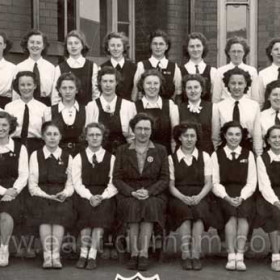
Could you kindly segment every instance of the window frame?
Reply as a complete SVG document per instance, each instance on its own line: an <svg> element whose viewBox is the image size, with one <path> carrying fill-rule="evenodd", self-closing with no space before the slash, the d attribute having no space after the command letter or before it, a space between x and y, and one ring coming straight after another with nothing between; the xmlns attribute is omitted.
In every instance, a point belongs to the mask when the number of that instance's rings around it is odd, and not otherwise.
<svg viewBox="0 0 280 280"><path fill-rule="evenodd" d="M219 67L227 63L226 56L224 50L226 44L227 20L227 5L233 5L231 4L239 5L237 4L244 5L248 5L249 14L248 31L248 36L247 40L250 47L250 52L247 58L248 64L249 64L255 67L257 66L257 23L258 5L258 1L252 0L247 0L247 4L243 1L236 1L218 0L218 37L217 46L218 50L217 55L217 66Z"/></svg>

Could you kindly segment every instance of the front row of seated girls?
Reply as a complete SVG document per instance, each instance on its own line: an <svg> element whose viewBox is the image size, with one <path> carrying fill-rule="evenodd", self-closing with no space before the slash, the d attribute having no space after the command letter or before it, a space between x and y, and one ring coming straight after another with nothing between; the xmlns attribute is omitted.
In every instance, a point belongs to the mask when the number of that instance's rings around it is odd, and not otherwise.
<svg viewBox="0 0 280 280"><path fill-rule="evenodd" d="M222 145L211 157L199 148L200 133L196 124L181 123L174 128L174 138L178 145L177 151L168 158L166 148L149 140L153 130L153 119L144 113L137 114L129 123L136 139L118 149L116 158L101 147L108 133L102 124L94 123L86 125L85 136L88 146L73 159L70 154L60 148L61 132L56 123L46 122L42 127L44 146L32 154L28 171L28 156L25 146L11 139L10 135L16 128L16 118L11 116L6 112L0 111L0 170L0 193L1 197L0 210L0 231L1 235L0 266L7 266L9 261L8 245L15 224L20 223L21 210L27 204L32 205L30 217L38 227L43 249L43 268L62 268L60 250L64 231L74 225L81 233L81 244L80 257L76 265L77 268L93 269L97 267L96 258L104 232L114 230L128 235L130 257L127 263L128 269L147 270L149 265L149 257L148 250L153 232L161 234L166 227L166 218L169 231L179 229L182 242L182 268L186 270L199 270L203 267L200 258L201 235L217 217L213 215L208 195L211 189L217 197L218 210L221 214L221 222L220 229L225 228L228 257L226 269L242 271L246 270L244 259L245 244L249 229L255 216L259 217L259 224L269 235L272 247L272 270L280 272L280 260L278 235L280 228L279 176L280 148L280 126L274 126L268 129L266 137L267 151L257 159L257 172L252 152L242 147L246 135L240 124L233 121L224 124L221 131ZM21 200L21 192L28 180L29 172L29 201ZM257 185L256 174L258 173L260 194L256 204L252 197ZM171 193L168 198L168 185Z"/></svg>

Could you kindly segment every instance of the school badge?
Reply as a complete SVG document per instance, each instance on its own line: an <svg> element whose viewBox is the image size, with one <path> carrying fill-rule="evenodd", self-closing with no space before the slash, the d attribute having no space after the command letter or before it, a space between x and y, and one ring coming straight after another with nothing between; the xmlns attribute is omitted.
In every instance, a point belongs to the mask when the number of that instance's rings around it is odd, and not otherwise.
<svg viewBox="0 0 280 280"><path fill-rule="evenodd" d="M145 277L141 275L142 274L138 272L137 274L131 277L127 278L122 276L118 274L117 275L115 279L116 280L160 280L159 276L158 275L158 274L155 275L151 277Z"/></svg>

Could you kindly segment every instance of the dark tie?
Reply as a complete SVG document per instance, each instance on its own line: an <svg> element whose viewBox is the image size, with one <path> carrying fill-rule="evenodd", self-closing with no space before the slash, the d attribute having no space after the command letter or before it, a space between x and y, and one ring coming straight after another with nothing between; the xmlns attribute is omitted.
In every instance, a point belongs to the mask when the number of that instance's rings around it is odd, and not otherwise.
<svg viewBox="0 0 280 280"><path fill-rule="evenodd" d="M195 65L196 70L196 74L200 74L199 70L198 65Z"/></svg>
<svg viewBox="0 0 280 280"><path fill-rule="evenodd" d="M239 122L240 124L240 118L239 105L238 107L239 101L235 101L235 103L233 111L233 121Z"/></svg>
<svg viewBox="0 0 280 280"><path fill-rule="evenodd" d="M275 116L275 125L280 125L279 115L279 111L277 109Z"/></svg>
<svg viewBox="0 0 280 280"><path fill-rule="evenodd" d="M35 62L33 70L33 73L36 75L37 79L37 84L38 82L36 89L34 91L34 98L38 100L39 99L41 95L40 82L40 75L38 67L37 62Z"/></svg>
<svg viewBox="0 0 280 280"><path fill-rule="evenodd" d="M122 68L121 68L120 64L117 64L116 68L115 69L120 72L121 72Z"/></svg>
<svg viewBox="0 0 280 280"><path fill-rule="evenodd" d="M26 103L25 106L23 117L23 121L21 133L21 138L22 140L26 140L28 135L29 118L29 109Z"/></svg>
<svg viewBox="0 0 280 280"><path fill-rule="evenodd" d="M93 153L92 160L92 166L93 168L97 165L95 164L98 164L97 158L95 153L94 155Z"/></svg>
<svg viewBox="0 0 280 280"><path fill-rule="evenodd" d="M157 64L157 65L156 69L161 72L162 68L161 70L160 64L160 60Z"/></svg>
<svg viewBox="0 0 280 280"><path fill-rule="evenodd" d="M232 160L236 160L236 153L234 152L231 153L232 157Z"/></svg>
<svg viewBox="0 0 280 280"><path fill-rule="evenodd" d="M280 80L280 66L278 69L278 75L277 79Z"/></svg>

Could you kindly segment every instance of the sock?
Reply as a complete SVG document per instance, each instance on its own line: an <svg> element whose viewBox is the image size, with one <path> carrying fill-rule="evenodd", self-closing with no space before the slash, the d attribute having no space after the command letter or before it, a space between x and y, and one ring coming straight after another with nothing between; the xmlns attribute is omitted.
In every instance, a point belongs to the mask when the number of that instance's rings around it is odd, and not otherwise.
<svg viewBox="0 0 280 280"><path fill-rule="evenodd" d="M236 260L241 261L245 260L244 259L244 254L242 253L237 253L236 256Z"/></svg>
<svg viewBox="0 0 280 280"><path fill-rule="evenodd" d="M280 254L272 254L272 262L276 261L280 261Z"/></svg>
<svg viewBox="0 0 280 280"><path fill-rule="evenodd" d="M85 258L89 257L88 256L88 248L86 247L82 247L80 251L80 257Z"/></svg>
<svg viewBox="0 0 280 280"><path fill-rule="evenodd" d="M1 247L4 252L7 252L8 250L8 245L5 245L1 244Z"/></svg>
<svg viewBox="0 0 280 280"><path fill-rule="evenodd" d="M51 251L45 251L43 254L45 260L49 258L51 258Z"/></svg>
<svg viewBox="0 0 280 280"><path fill-rule="evenodd" d="M53 259L60 259L60 253L58 252L53 252L52 257L53 255Z"/></svg>
<svg viewBox="0 0 280 280"><path fill-rule="evenodd" d="M88 257L90 259L96 259L97 251L95 248L90 248L89 254Z"/></svg>
<svg viewBox="0 0 280 280"><path fill-rule="evenodd" d="M229 253L228 256L228 260L236 260L236 254L234 253Z"/></svg>

